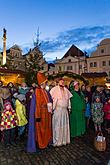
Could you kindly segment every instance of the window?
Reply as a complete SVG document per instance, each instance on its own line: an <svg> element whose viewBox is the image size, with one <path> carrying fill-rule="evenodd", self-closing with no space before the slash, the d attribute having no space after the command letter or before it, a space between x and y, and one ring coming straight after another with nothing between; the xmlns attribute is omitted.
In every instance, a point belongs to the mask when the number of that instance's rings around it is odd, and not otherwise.
<svg viewBox="0 0 110 165"><path fill-rule="evenodd" d="M61 66L59 66L59 71L61 71Z"/></svg>
<svg viewBox="0 0 110 165"><path fill-rule="evenodd" d="M109 75L108 75L110 78L110 72L109 70Z"/></svg>
<svg viewBox="0 0 110 165"><path fill-rule="evenodd" d="M65 66L64 64L63 69L65 72Z"/></svg>
<svg viewBox="0 0 110 165"><path fill-rule="evenodd" d="M109 67L110 65L110 60L109 62Z"/></svg>
<svg viewBox="0 0 110 165"><path fill-rule="evenodd" d="M93 67L93 63L90 63L90 67Z"/></svg>
<svg viewBox="0 0 110 165"><path fill-rule="evenodd" d="M67 66L67 70L72 70L72 66Z"/></svg>
<svg viewBox="0 0 110 165"><path fill-rule="evenodd" d="M97 62L94 62L94 67L97 67Z"/></svg>
<svg viewBox="0 0 110 165"><path fill-rule="evenodd" d="M101 53L104 53L104 49L101 49Z"/></svg>
<svg viewBox="0 0 110 165"><path fill-rule="evenodd" d="M106 61L103 61L102 64L102 66L106 66Z"/></svg>
<svg viewBox="0 0 110 165"><path fill-rule="evenodd" d="M71 62L71 59L69 59L68 62Z"/></svg>
<svg viewBox="0 0 110 165"><path fill-rule="evenodd" d="M82 65L79 65L79 69L82 69Z"/></svg>

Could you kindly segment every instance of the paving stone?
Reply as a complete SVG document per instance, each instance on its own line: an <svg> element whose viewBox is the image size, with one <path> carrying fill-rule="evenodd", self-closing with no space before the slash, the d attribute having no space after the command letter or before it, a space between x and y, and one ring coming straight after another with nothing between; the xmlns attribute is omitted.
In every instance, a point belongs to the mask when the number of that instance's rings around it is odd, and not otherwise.
<svg viewBox="0 0 110 165"><path fill-rule="evenodd" d="M91 134L87 134L77 140L74 138L70 144L66 146L58 147L48 147L47 149L43 150L42 150L38 153L32 153L34 154L26 153L25 150L25 141L18 144L17 143L17 147L10 147L7 151L7 149L3 147L2 143L0 143L0 165L44 165L79 165L107 165L110 158L110 143L109 138L110 140L110 135L107 135L108 142L107 149L105 152L99 152L95 150L93 143L94 137L94 135L91 131Z"/></svg>

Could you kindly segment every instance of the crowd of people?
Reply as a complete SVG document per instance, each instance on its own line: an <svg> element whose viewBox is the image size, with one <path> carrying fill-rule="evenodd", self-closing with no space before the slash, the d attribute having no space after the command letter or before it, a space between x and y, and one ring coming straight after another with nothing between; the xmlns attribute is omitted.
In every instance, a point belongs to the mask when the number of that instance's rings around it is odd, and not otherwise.
<svg viewBox="0 0 110 165"><path fill-rule="evenodd" d="M69 87L65 86L65 82L63 78L57 79L58 83L56 86L49 88L47 77L42 73L38 71L37 76L37 85L34 83L32 83L31 87L28 87L24 81L20 86L16 86L11 82L4 86L1 80L0 83L0 139L6 148L12 146L16 147L16 143L20 143L18 142L25 137L27 140L26 152L37 152L38 149L44 149L50 145L55 146L53 147L60 146L70 144L71 138L75 138L79 137L83 135L90 129L91 125L91 120L94 124L94 130L96 134L102 131L102 129L106 130L109 135L110 133L110 91L105 87L99 85L92 88L88 85L83 84L82 87L79 82L75 80L70 82Z"/></svg>

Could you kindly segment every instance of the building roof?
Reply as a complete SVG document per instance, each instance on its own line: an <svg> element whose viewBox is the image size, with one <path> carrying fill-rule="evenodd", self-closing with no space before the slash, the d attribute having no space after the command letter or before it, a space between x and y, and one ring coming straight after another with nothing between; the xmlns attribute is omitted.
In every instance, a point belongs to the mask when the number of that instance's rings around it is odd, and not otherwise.
<svg viewBox="0 0 110 165"><path fill-rule="evenodd" d="M74 45L73 44L70 48L65 54L62 58L65 58L69 56L76 57L74 56L79 57L83 57L84 55L84 53L78 48Z"/></svg>
<svg viewBox="0 0 110 165"><path fill-rule="evenodd" d="M14 45L8 49L6 50L6 54L9 54L10 53L10 49L16 49L14 50L22 51L22 50L19 46L15 44L16 45ZM3 55L3 52L0 53Z"/></svg>
<svg viewBox="0 0 110 165"><path fill-rule="evenodd" d="M22 51L22 49L16 44L14 45L9 49L16 49L14 50Z"/></svg>
<svg viewBox="0 0 110 165"><path fill-rule="evenodd" d="M105 45L110 44L110 38L105 38L107 39L104 39L101 41L99 45L102 46L100 45Z"/></svg>
<svg viewBox="0 0 110 165"><path fill-rule="evenodd" d="M88 72L90 73L83 73L80 75L86 78L90 78L103 77L107 77L107 73L105 72L98 72L100 73L96 72L90 72L92 73Z"/></svg>

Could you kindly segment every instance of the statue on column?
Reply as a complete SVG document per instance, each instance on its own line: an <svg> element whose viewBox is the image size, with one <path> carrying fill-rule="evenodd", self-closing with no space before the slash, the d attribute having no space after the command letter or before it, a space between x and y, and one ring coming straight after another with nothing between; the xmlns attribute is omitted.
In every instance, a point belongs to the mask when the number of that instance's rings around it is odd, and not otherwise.
<svg viewBox="0 0 110 165"><path fill-rule="evenodd" d="M6 63L6 38L7 40L6 35L6 30L7 29L3 28L3 65L7 64Z"/></svg>
<svg viewBox="0 0 110 165"><path fill-rule="evenodd" d="M6 30L7 29L3 28L3 38L6 39Z"/></svg>

